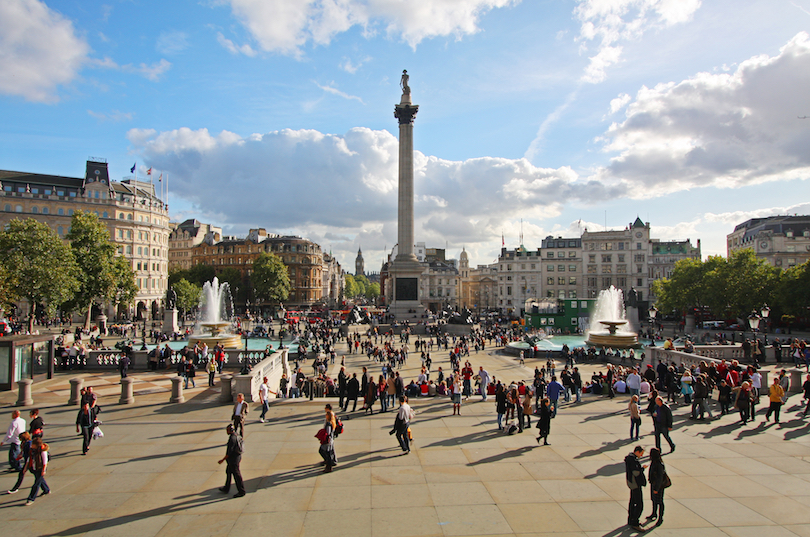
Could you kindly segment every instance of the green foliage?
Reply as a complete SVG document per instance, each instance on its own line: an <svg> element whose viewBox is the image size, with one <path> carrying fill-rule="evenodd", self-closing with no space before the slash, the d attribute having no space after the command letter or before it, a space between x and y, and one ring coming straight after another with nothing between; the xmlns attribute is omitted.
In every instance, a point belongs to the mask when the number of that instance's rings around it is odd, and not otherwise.
<svg viewBox="0 0 810 537"><path fill-rule="evenodd" d="M9 277L6 283L12 296L27 299L31 305L29 321L29 328L33 329L36 304L41 304L49 315L53 314L58 306L70 300L79 288L78 268L70 247L52 230L46 225L29 218L25 220L13 219L8 225L6 229L0 232L0 264Z"/></svg>
<svg viewBox="0 0 810 537"><path fill-rule="evenodd" d="M355 278L350 274L345 275L344 290L344 295L347 299L351 299L359 295L359 287L357 283Z"/></svg>
<svg viewBox="0 0 810 537"><path fill-rule="evenodd" d="M172 285L172 286L177 296L177 307L182 311L184 315L190 310L198 306L202 293L202 287L190 282L185 279L181 279Z"/></svg>
<svg viewBox="0 0 810 537"><path fill-rule="evenodd" d="M711 256L705 262L698 260L683 260L676 263L671 278L653 282L653 292L658 297L657 308L662 311L678 310L683 311L695 307L708 307L716 317L728 315L743 317L767 303L773 305L777 302L776 291L783 276L781 270L768 264L765 260L757 258L752 249L746 249L733 252L728 259L718 256Z"/></svg>
<svg viewBox="0 0 810 537"><path fill-rule="evenodd" d="M132 268L131 262L125 258L120 256L115 258L113 269L115 285L114 301L116 305L123 304L131 304L138 292L138 288L135 282L135 274Z"/></svg>
<svg viewBox="0 0 810 537"><path fill-rule="evenodd" d="M11 274L7 271L3 265L0 265L0 312L8 312L13 304L19 297L15 295L13 288L14 288L14 283Z"/></svg>
<svg viewBox="0 0 810 537"><path fill-rule="evenodd" d="M89 323L90 308L95 301L105 301L113 299L116 291L115 255L117 247L110 239L108 228L99 219L94 213L79 211L72 216L70 231L66 237L69 243L79 269L78 277L80 285L71 303L79 309L87 311L87 322Z"/></svg>
<svg viewBox="0 0 810 537"><path fill-rule="evenodd" d="M367 299L372 300L376 300L380 295L380 287L379 283L373 282L375 283L370 283L366 291L365 295Z"/></svg>
<svg viewBox="0 0 810 537"><path fill-rule="evenodd" d="M807 317L810 304L810 260L801 265L795 266L788 269L783 273L781 281L776 292L778 303L782 306L782 311L786 312L787 316L795 320L795 316ZM786 324L790 324L791 320Z"/></svg>
<svg viewBox="0 0 810 537"><path fill-rule="evenodd" d="M253 288L255 297L260 301L278 303L286 300L289 296L291 285L288 271L281 258L271 253L261 253L254 262L251 277L251 281Z"/></svg>
<svg viewBox="0 0 810 537"><path fill-rule="evenodd" d="M182 279L202 287L204 283L212 280L216 275L215 269L212 265L197 264L188 269L184 269L174 266L169 269L168 283L171 287Z"/></svg>

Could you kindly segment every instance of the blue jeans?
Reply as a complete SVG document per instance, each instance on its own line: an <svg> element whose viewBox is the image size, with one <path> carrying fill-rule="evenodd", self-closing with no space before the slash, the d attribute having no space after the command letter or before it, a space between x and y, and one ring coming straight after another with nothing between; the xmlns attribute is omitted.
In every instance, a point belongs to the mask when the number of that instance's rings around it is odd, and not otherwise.
<svg viewBox="0 0 810 537"><path fill-rule="evenodd" d="M269 409L269 402L266 398L262 403L262 412L260 416L261 419L265 419L266 414Z"/></svg>
<svg viewBox="0 0 810 537"><path fill-rule="evenodd" d="M577 387L575 388L576 392L576 401L578 404L581 400L582 393L582 389L581 387Z"/></svg>
<svg viewBox="0 0 810 537"><path fill-rule="evenodd" d="M38 495L40 488L43 494L47 494L50 493L50 488L45 480L43 475L42 470L37 470L33 469L32 472L35 478L34 484L30 493L28 497L28 501L34 501Z"/></svg>
<svg viewBox="0 0 810 537"><path fill-rule="evenodd" d="M22 470L22 466L21 462L16 460L20 454L21 450L20 444L11 443L9 446L9 454L8 456L10 465L13 470L18 472Z"/></svg>
<svg viewBox="0 0 810 537"><path fill-rule="evenodd" d="M551 402L552 408L551 416L553 419L556 415L558 403L558 399L550 399L550 404Z"/></svg>
<svg viewBox="0 0 810 537"><path fill-rule="evenodd" d="M630 439L638 439L640 432L641 418L631 418ZM634 433L635 430L635 435Z"/></svg>

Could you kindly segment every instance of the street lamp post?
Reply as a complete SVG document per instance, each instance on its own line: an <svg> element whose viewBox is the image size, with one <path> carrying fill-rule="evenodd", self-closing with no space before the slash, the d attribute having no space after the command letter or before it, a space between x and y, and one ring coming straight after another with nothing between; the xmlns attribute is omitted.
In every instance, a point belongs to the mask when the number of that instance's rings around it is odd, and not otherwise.
<svg viewBox="0 0 810 537"><path fill-rule="evenodd" d="M648 311L649 316L650 320L651 330L651 337L654 341L655 326L654 325L655 321L658 311L654 304L653 304Z"/></svg>
<svg viewBox="0 0 810 537"><path fill-rule="evenodd" d="M756 332L759 326L761 318L756 311L753 311L751 315L748 318L748 322L750 327L752 331L752 337L753 343L756 343L757 338L756 337ZM754 347L752 344L752 358L754 355Z"/></svg>
<svg viewBox="0 0 810 537"><path fill-rule="evenodd" d="M768 320L770 312L770 308L765 304L762 308L760 313L762 318L764 321L763 329L764 337L764 346L767 347L768 343L767 338ZM764 353L764 347L762 352Z"/></svg>

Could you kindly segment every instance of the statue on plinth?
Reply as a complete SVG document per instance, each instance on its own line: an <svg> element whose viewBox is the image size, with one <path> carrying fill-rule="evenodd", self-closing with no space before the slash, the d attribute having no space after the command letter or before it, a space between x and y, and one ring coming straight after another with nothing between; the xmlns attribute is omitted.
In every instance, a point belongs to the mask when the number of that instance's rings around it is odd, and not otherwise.
<svg viewBox="0 0 810 537"><path fill-rule="evenodd" d="M409 75L407 74L407 70L403 70L403 73L401 79L401 83L400 83L403 93L403 95L410 95L411 91L409 85L408 86L409 79Z"/></svg>

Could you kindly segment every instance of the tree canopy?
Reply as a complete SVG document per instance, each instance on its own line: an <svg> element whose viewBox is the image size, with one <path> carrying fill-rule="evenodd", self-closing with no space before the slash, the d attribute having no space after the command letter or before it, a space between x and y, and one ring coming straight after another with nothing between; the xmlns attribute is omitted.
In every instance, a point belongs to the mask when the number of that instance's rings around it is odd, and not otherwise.
<svg viewBox="0 0 810 537"><path fill-rule="evenodd" d="M185 279L181 279L172 285L172 286L177 296L177 307L185 314L199 305L202 292L202 287Z"/></svg>
<svg viewBox="0 0 810 537"><path fill-rule="evenodd" d="M10 221L5 230L0 231L0 264L9 276L7 283L11 295L17 298L25 298L30 302L29 330L33 331L33 325L37 304L41 305L49 315L53 314L57 307L71 299L79 288L78 267L70 248L49 226L30 218L25 220L15 219Z"/></svg>
<svg viewBox="0 0 810 537"><path fill-rule="evenodd" d="M254 260L251 276L251 281L254 291L255 297L260 301L271 303L278 303L287 300L291 289L291 283L287 269L282 260L277 256L271 253L262 253Z"/></svg>

